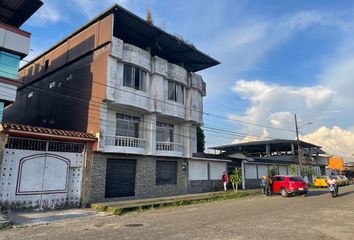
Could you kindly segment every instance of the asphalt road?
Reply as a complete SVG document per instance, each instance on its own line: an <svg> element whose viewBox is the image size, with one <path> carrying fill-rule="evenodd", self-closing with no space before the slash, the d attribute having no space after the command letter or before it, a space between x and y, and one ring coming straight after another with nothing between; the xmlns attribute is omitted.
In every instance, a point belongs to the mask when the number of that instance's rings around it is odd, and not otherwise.
<svg viewBox="0 0 354 240"><path fill-rule="evenodd" d="M169 208L118 216L108 215L90 216L79 218L62 220L46 225L0 231L0 239L33 239L37 240L46 239L96 239L218 239L307 239L350 239L354 239L354 185L340 188L340 195L333 200L325 190L312 190L307 197L294 197L284 198L278 195L271 197L259 196L236 200L231 200L174 208Z"/></svg>

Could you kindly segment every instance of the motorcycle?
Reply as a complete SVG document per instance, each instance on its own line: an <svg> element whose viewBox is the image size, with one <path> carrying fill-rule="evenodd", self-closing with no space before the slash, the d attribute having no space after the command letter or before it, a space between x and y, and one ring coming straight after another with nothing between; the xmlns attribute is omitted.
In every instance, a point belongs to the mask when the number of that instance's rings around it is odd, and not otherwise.
<svg viewBox="0 0 354 240"><path fill-rule="evenodd" d="M331 194L332 198L337 197L338 193L337 190L337 186L333 184L329 185L329 191Z"/></svg>

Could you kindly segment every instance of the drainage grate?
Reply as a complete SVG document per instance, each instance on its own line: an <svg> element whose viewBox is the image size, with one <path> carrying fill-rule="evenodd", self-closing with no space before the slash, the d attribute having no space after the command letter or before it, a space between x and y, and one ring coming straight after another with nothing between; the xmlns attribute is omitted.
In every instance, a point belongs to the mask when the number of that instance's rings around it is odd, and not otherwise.
<svg viewBox="0 0 354 240"><path fill-rule="evenodd" d="M144 225L142 224L127 224L124 226L129 227L141 227Z"/></svg>

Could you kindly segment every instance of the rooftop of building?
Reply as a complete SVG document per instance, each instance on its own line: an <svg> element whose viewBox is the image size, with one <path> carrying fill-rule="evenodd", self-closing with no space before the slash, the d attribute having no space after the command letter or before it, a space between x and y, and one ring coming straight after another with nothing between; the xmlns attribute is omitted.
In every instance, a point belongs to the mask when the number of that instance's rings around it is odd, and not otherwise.
<svg viewBox="0 0 354 240"><path fill-rule="evenodd" d="M3 23L10 25L14 27L18 28L30 18L43 4L43 2L39 0L6 0L4 1L0 1L0 22Z"/></svg>
<svg viewBox="0 0 354 240"><path fill-rule="evenodd" d="M273 139L275 140L256 141L239 143L219 146L212 147L209 149L211 149L230 152L265 152L266 146L269 145L272 152L273 150L280 151L290 151L292 150L291 145L297 146L298 145L298 141L296 140L278 139ZM299 141L301 147L302 148L306 148L310 149L314 148L320 148L322 147L307 142L301 141Z"/></svg>
<svg viewBox="0 0 354 240"><path fill-rule="evenodd" d="M114 26L113 33L114 37L120 38L125 42L150 51L152 56L158 56L165 59L170 62L183 67L189 72L196 72L219 64L219 62L206 54L200 51L193 45L187 42L180 37L171 34L152 24L124 8L116 4L114 5L66 37L21 68L22 69L34 62L41 57L54 49L73 36L86 29L90 26L99 21L112 14L114 14Z"/></svg>

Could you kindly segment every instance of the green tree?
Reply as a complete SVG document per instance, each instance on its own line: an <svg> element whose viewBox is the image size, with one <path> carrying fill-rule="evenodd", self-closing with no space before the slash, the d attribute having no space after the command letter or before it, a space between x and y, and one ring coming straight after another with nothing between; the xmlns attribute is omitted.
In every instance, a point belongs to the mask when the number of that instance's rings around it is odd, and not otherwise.
<svg viewBox="0 0 354 240"><path fill-rule="evenodd" d="M241 168L236 167L232 172L232 173L229 178L230 183L231 182L233 189L234 192L237 192L238 190L238 184L239 186L242 182L242 173Z"/></svg>
<svg viewBox="0 0 354 240"><path fill-rule="evenodd" d="M197 127L197 152L199 152L203 153L205 149L205 137L204 130L199 127Z"/></svg>
<svg viewBox="0 0 354 240"><path fill-rule="evenodd" d="M309 182L313 183L312 182L312 179L313 181L312 177L314 173L314 171L312 167L306 167L305 169L304 167L304 171L303 169L305 176L306 174L309 180Z"/></svg>
<svg viewBox="0 0 354 240"><path fill-rule="evenodd" d="M298 166L295 164L290 164L289 166L290 174L294 176L298 175Z"/></svg>
<svg viewBox="0 0 354 240"><path fill-rule="evenodd" d="M278 174L278 167L275 165L271 166L269 169L269 173L270 177L272 177Z"/></svg>

